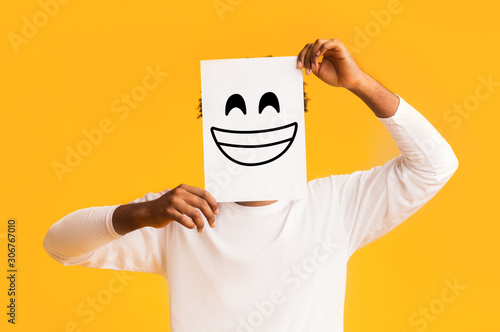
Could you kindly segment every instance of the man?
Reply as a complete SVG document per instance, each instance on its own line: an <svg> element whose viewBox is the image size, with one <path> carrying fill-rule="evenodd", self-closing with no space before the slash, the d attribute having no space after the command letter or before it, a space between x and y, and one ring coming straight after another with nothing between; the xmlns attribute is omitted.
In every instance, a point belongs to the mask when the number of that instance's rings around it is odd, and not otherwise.
<svg viewBox="0 0 500 332"><path fill-rule="evenodd" d="M320 39L303 47L297 59L297 68L304 68L307 75L313 73L327 84L348 89L364 101L388 130L402 154L380 166L364 171L318 179L309 182L307 196L300 200L217 203L210 193L202 189L184 185L158 193L150 193L126 205L87 208L69 214L51 227L44 241L44 246L51 257L66 265L157 273L162 275L168 280L172 331L342 331L346 272L346 265L354 251L385 234L402 222L434 196L452 176L458 167L458 162L451 148L424 117L402 99L389 91L360 69L344 45L336 39ZM213 228L204 231L205 223Z"/></svg>

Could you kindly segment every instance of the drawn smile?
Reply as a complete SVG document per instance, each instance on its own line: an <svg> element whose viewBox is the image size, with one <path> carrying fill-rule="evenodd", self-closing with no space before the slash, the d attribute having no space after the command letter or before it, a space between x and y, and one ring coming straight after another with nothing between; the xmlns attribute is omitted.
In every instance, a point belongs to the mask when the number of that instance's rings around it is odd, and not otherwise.
<svg viewBox="0 0 500 332"><path fill-rule="evenodd" d="M291 146L295 138L298 126L297 121L289 124L269 129L255 130L246 130L238 131L212 127L210 128L211 134L218 148L225 157L237 164L245 166L257 166L269 163L281 157Z"/></svg>

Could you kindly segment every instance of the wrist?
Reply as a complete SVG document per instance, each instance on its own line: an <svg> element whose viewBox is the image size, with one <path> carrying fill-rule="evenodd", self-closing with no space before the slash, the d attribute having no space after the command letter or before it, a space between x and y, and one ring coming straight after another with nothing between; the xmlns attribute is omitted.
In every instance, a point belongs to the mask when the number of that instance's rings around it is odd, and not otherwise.
<svg viewBox="0 0 500 332"><path fill-rule="evenodd" d="M370 88L373 84L374 80L371 76L366 73L362 71L360 78L353 86L347 87L346 88L353 93L358 96L365 95Z"/></svg>
<svg viewBox="0 0 500 332"><path fill-rule="evenodd" d="M124 235L139 228L145 227L148 219L149 213L149 207L144 203L134 203L122 205L115 209L112 219L113 227L118 234Z"/></svg>
<svg viewBox="0 0 500 332"><path fill-rule="evenodd" d="M374 113L379 118L387 118L394 115L399 105L399 97L384 87L376 80L367 74L364 74L364 77L357 86L349 89L352 92L364 102Z"/></svg>
<svg viewBox="0 0 500 332"><path fill-rule="evenodd" d="M136 228L140 228L148 226L151 226L150 223L154 215L154 206L153 201L147 201L139 203L135 204L137 205L135 209L134 210L133 223Z"/></svg>

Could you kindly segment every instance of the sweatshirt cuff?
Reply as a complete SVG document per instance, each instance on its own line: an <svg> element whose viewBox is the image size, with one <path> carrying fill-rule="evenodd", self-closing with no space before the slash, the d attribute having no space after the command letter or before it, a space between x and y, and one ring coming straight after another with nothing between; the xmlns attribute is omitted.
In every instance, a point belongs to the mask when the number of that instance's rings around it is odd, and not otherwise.
<svg viewBox="0 0 500 332"><path fill-rule="evenodd" d="M394 123L397 120L402 116L404 116L405 110L406 109L411 106L402 98L398 95L396 93L396 95L399 99L399 104L397 109L393 116L384 118L378 117L377 118L385 125L390 123Z"/></svg>
<svg viewBox="0 0 500 332"><path fill-rule="evenodd" d="M421 142L433 136L429 134L435 130L434 127L416 110L402 98L398 95L397 95L400 101L397 109L393 116L385 118L381 118L377 117L379 120L386 128L397 143L401 143L405 146L409 143L413 148L418 147L418 149L422 149ZM397 146L401 148L400 144Z"/></svg>
<svg viewBox="0 0 500 332"><path fill-rule="evenodd" d="M109 235L114 239L116 239L121 237L124 236L118 233L117 233L113 226L112 219L114 212L120 205L116 205L109 209L106 215L105 220L105 225Z"/></svg>

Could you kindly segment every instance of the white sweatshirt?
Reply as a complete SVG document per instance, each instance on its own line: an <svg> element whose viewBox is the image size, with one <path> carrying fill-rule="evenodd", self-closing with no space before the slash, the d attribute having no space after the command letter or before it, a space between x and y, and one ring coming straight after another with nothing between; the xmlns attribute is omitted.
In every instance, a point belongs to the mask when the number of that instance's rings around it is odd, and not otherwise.
<svg viewBox="0 0 500 332"><path fill-rule="evenodd" d="M65 265L79 265L88 267L156 273L164 276L168 281L172 332L193 331L236 332L265 331L343 331L343 318L347 262L354 251L387 233L411 215L433 197L453 175L459 163L450 146L421 114L400 98L400 106L391 118L379 118L393 138L402 154L380 166L368 170L317 179L309 182L307 196L299 200L278 202L262 207L247 207L232 203L220 203L215 228L210 228L206 220L203 234L174 222L161 229L145 227L121 236L112 227L112 215L117 206L94 207L78 210L64 217L52 226L45 237L44 246L50 256ZM153 200L161 196L165 192L149 193L133 202Z"/></svg>

